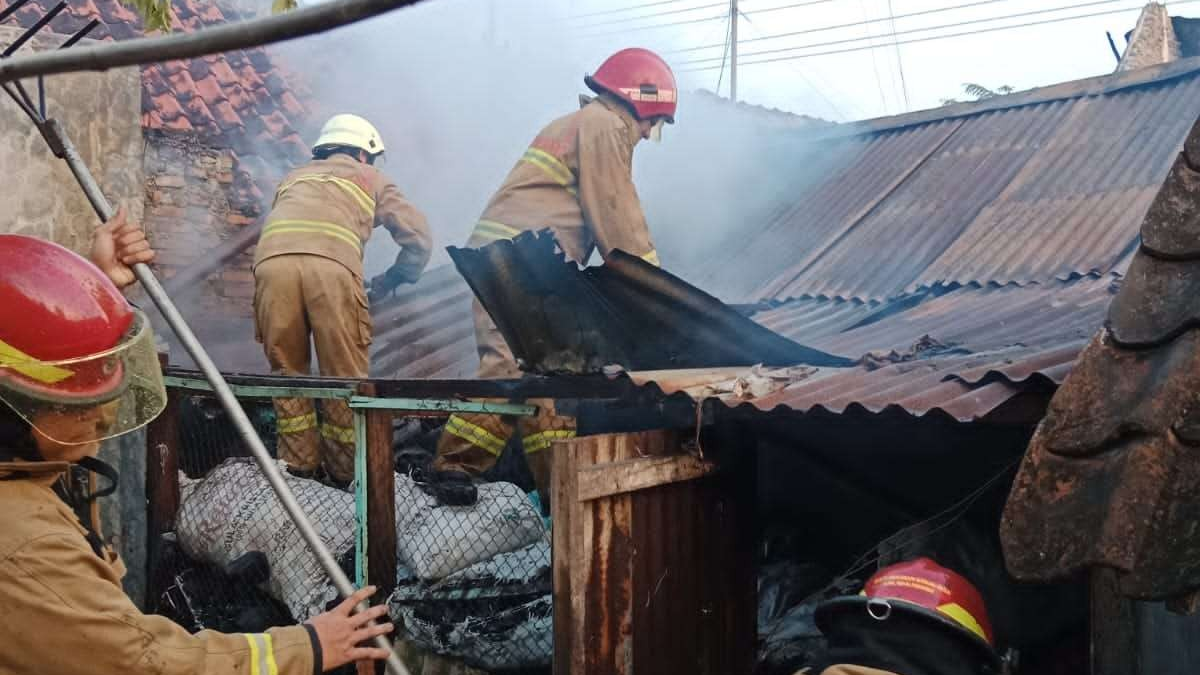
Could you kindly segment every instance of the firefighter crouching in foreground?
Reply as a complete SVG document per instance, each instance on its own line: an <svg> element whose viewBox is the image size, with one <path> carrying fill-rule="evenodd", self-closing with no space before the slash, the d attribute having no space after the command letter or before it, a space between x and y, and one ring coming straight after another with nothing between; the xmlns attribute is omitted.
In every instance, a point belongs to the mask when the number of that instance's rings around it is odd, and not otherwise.
<svg viewBox="0 0 1200 675"><path fill-rule="evenodd" d="M872 576L859 595L834 598L818 605L815 615L816 623L828 640L828 648L818 662L798 671L798 675L997 675L1002 671L985 605L981 594L966 578L923 557L886 567Z"/></svg>
<svg viewBox="0 0 1200 675"><path fill-rule="evenodd" d="M310 371L310 336L314 343L321 376L364 378L368 375L368 348L373 336L368 297L363 284L363 250L375 227L384 226L401 249L392 268L372 281L372 294L389 292L401 283L415 283L431 257L432 238L425 218L373 164L384 154L384 144L377 130L363 118L341 113L326 122L312 150L314 159L288 174L279 187L256 248L254 265L256 337L262 344L273 374L308 375ZM277 416L278 454L296 475L311 477L322 465L333 482L344 485L353 478L354 438L352 413L345 401L322 401L320 425L311 399L281 398L274 401Z"/></svg>
<svg viewBox="0 0 1200 675"><path fill-rule="evenodd" d="M121 589L124 564L103 543L91 519L89 503L76 503L64 486L64 476L73 463L95 472L112 484L89 500L115 490L116 470L96 458L101 441L142 427L161 412L167 399L147 316L129 305L118 289L135 281L130 265L154 258L140 228L120 214L96 232L92 250L93 264L62 246L27 236L0 233L0 515L0 673L22 675L311 675L359 659L385 659L385 649L356 647L358 643L391 630L391 624L372 626L367 623L385 612L382 606L351 617L352 606L374 592L368 587L305 625L277 628L261 634L224 634L206 630L194 635L164 617L142 614Z"/></svg>
<svg viewBox="0 0 1200 675"><path fill-rule="evenodd" d="M584 100L580 110L553 121L539 133L488 204L466 246L479 247L549 227L567 258L585 265L595 249L605 258L617 248L657 266L659 262L632 178L632 152L641 139L660 139L663 123L674 123L677 99L676 81L668 64L651 51L634 48L612 54L585 83L598 97ZM554 441L575 437L575 419L555 415L552 400L534 400L539 416L515 421L504 417L475 414L453 414L439 440L435 469L477 475L493 467L518 426L524 452L540 494L546 496L551 462L547 451ZM519 378L520 370L502 336L477 299L473 305L480 378Z"/></svg>

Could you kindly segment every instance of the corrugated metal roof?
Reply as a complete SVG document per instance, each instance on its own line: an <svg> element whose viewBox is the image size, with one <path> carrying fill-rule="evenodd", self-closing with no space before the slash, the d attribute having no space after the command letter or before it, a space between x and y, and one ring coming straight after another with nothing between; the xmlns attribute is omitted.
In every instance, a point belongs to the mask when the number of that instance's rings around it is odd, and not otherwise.
<svg viewBox="0 0 1200 675"><path fill-rule="evenodd" d="M393 298L372 305L374 336L371 352L371 373L373 377L392 378L465 378L474 376L478 365L471 312L472 293L466 283L452 266L445 265L426 272L416 285L401 287Z"/></svg>
<svg viewBox="0 0 1200 675"><path fill-rule="evenodd" d="M803 172L790 205L756 232L739 232L744 245L732 252L735 259L754 260L754 265L714 265L711 273L701 276L699 284L731 302L777 301L806 296L882 301L928 286L944 284L1027 284L1109 272L1135 247L1138 226L1195 117L1195 102L1200 96L1200 59L1166 67L1108 76L997 99L973 107L951 107L939 118L936 111L855 125L813 143L811 153L823 170Z"/></svg>

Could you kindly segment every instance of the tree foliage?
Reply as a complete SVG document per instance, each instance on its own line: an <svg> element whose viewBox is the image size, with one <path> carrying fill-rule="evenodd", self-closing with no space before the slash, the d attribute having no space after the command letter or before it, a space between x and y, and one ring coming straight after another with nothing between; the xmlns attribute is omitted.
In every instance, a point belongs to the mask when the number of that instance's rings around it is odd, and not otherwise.
<svg viewBox="0 0 1200 675"><path fill-rule="evenodd" d="M157 31L170 32L173 17L172 0L122 0L141 16L145 31ZM295 9L298 5L297 0L272 0L271 11L276 14Z"/></svg>
<svg viewBox="0 0 1200 675"><path fill-rule="evenodd" d="M1002 85L994 90L976 83L963 83L963 93L971 99L968 100L977 101L984 100L1012 93L1016 90L1008 85ZM945 98L940 100L943 105L953 104L963 102L955 98Z"/></svg>

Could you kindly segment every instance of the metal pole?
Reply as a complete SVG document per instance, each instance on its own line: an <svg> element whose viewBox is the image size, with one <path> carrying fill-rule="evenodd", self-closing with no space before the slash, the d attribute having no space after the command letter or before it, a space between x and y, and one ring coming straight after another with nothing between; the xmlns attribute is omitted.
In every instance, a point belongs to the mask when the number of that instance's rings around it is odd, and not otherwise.
<svg viewBox="0 0 1200 675"><path fill-rule="evenodd" d="M738 99L737 92L738 52L738 0L730 0L730 49L731 57L730 62L731 66L730 93L731 100L736 103Z"/></svg>
<svg viewBox="0 0 1200 675"><path fill-rule="evenodd" d="M326 546L303 511L224 378L147 265L140 262L133 267L135 275L212 387L214 393L231 418L287 513L343 598L355 593L355 588ZM57 120L43 122L43 133L55 154L65 160L97 214L106 222L114 215L114 210ZM409 675L409 671L396 655L387 636L376 636L375 645L388 651L387 665L394 675ZM361 613L370 606L364 602L357 607Z"/></svg>

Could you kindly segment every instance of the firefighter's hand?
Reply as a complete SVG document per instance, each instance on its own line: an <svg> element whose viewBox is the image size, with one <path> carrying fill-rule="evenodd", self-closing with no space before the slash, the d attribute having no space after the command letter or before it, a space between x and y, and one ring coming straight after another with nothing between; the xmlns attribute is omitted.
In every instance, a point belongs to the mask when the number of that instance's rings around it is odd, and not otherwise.
<svg viewBox="0 0 1200 675"><path fill-rule="evenodd" d="M128 220L125 211L122 207L110 220L94 231L90 256L92 262L119 288L123 288L133 283L136 279L131 267L137 263L148 263L154 260L155 254L151 248L141 227L138 223Z"/></svg>
<svg viewBox="0 0 1200 675"><path fill-rule="evenodd" d="M386 634L394 630L391 623L372 625L373 620L384 616L386 609L384 605L375 606L363 613L353 614L356 604L367 600L377 589L372 585L360 590L333 609L311 619L308 623L316 631L322 654L322 671L326 672L353 661L386 659L389 655L386 650L372 646L359 646L377 636Z"/></svg>

